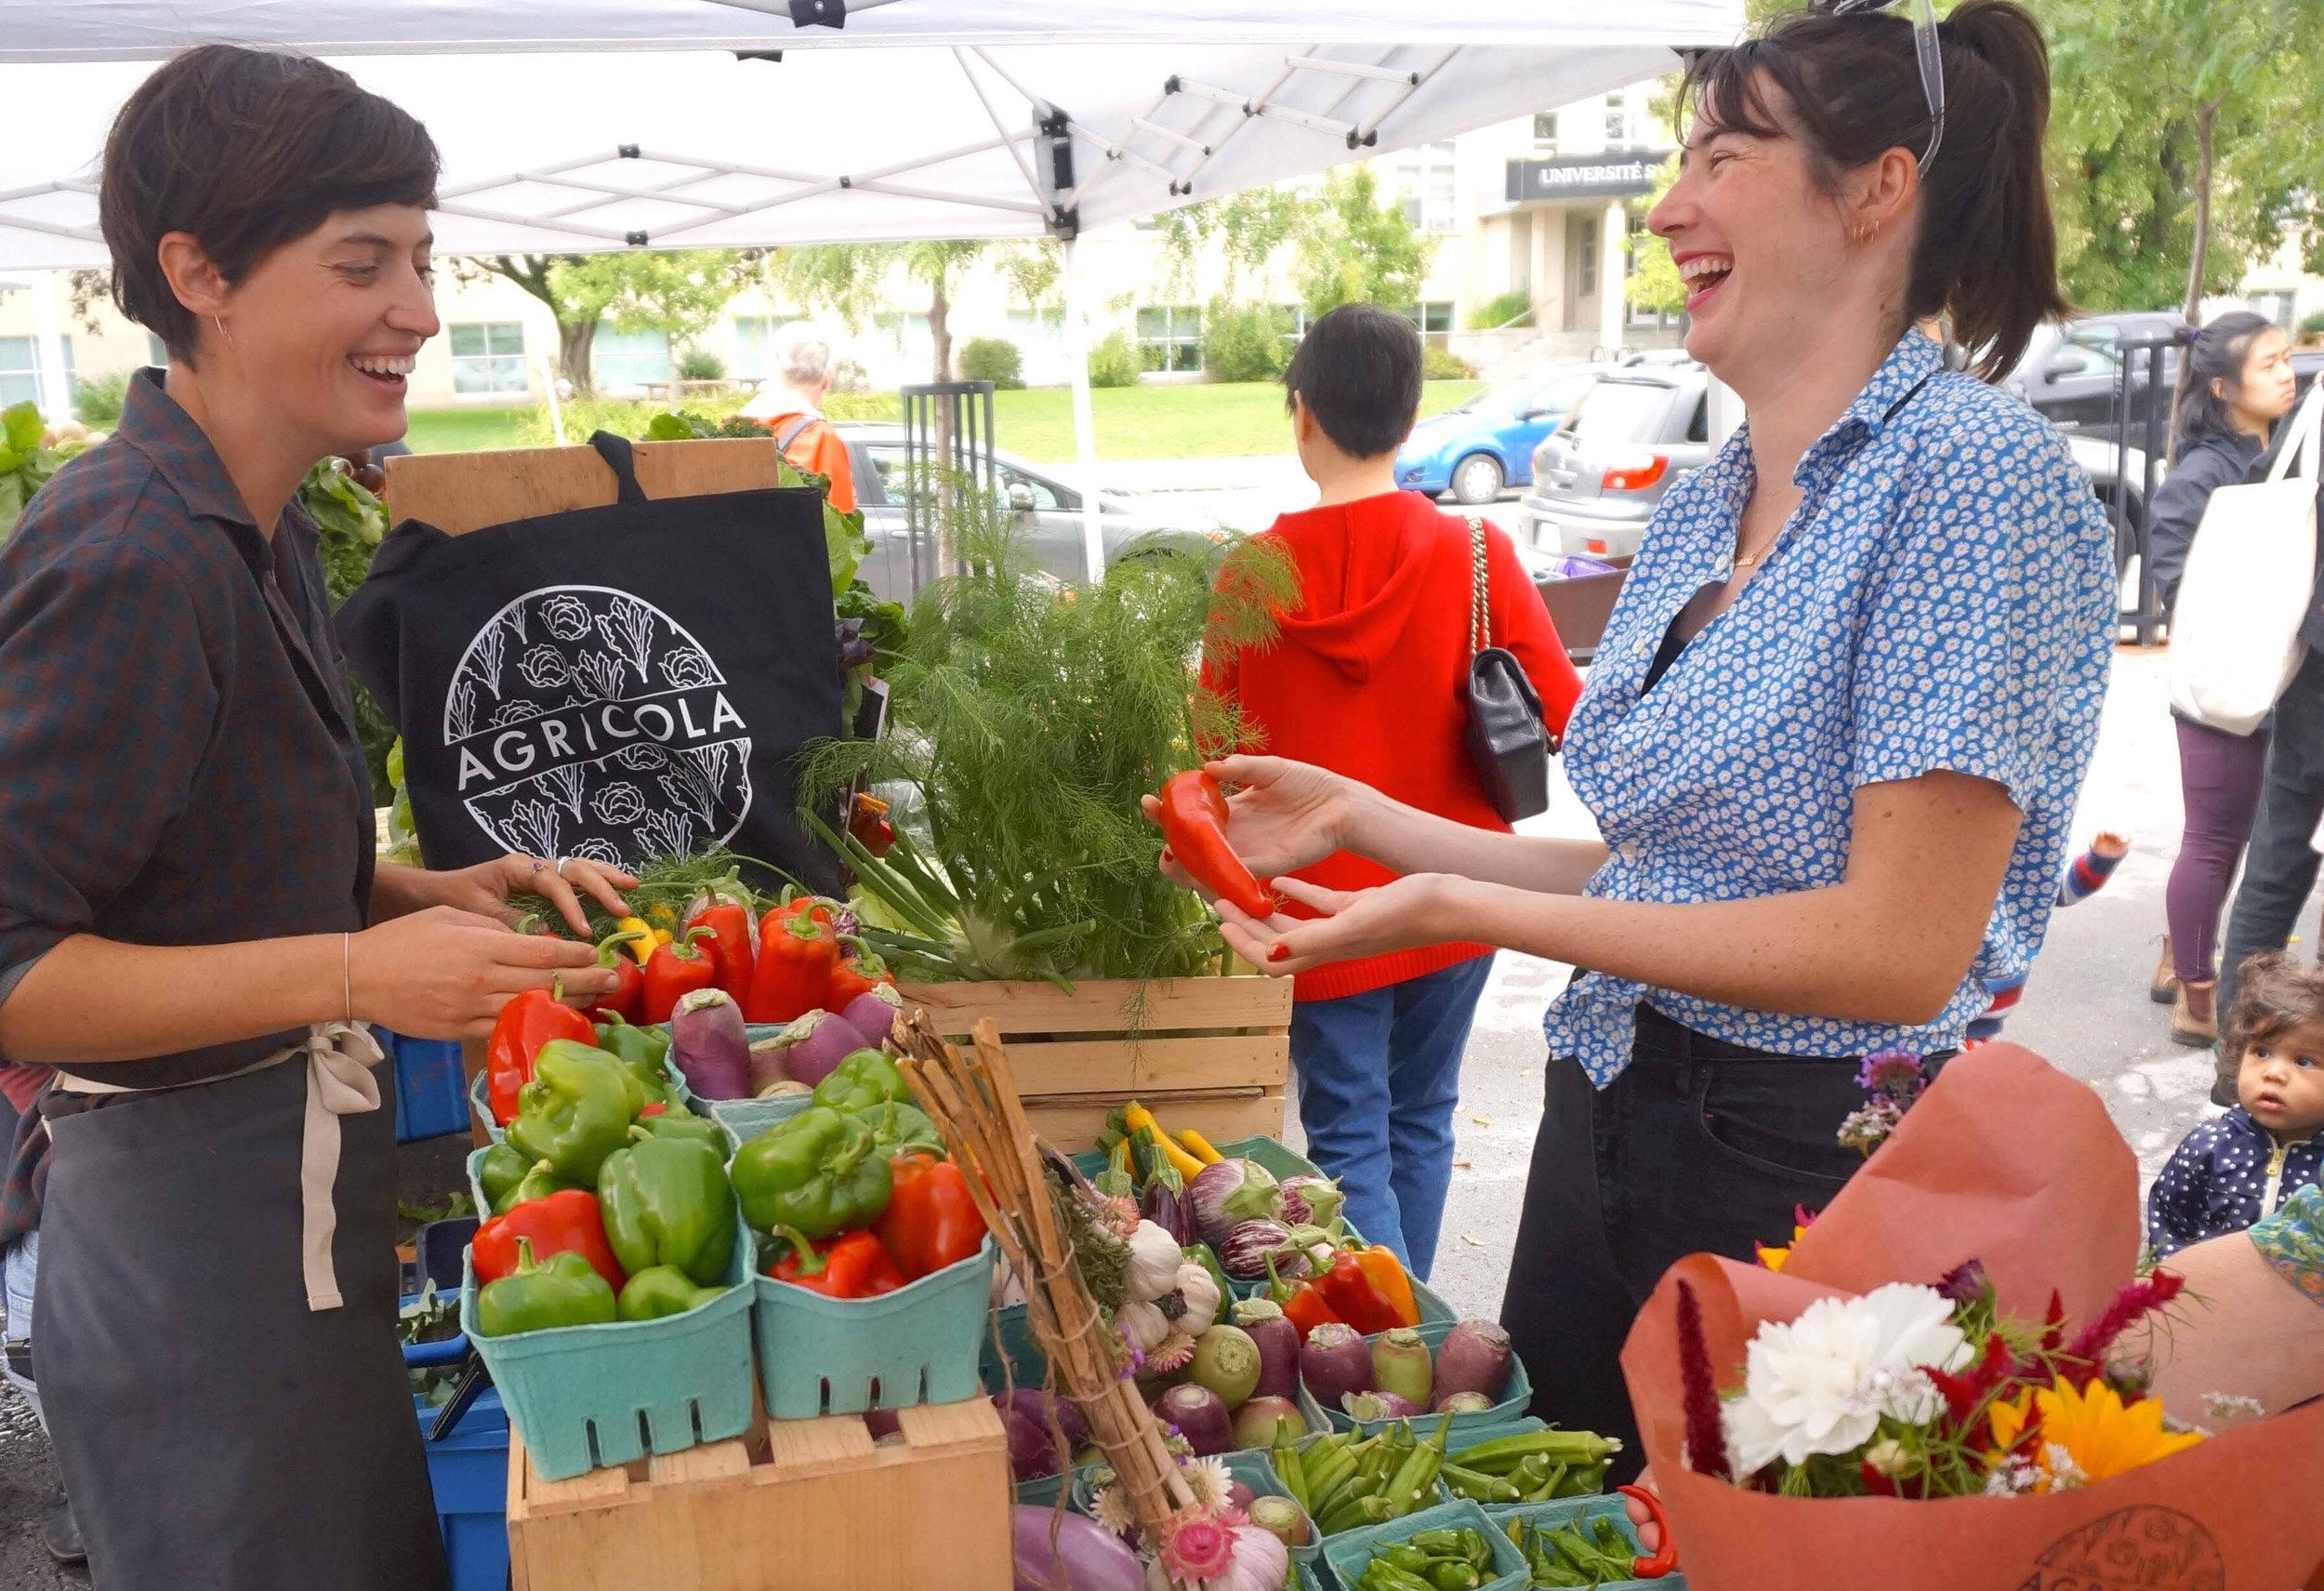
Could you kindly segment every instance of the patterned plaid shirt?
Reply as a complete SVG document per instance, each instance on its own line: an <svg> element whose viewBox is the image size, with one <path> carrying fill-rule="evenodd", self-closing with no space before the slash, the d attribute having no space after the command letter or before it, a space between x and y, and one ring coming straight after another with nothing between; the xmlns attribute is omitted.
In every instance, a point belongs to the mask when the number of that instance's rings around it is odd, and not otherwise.
<svg viewBox="0 0 2324 1591"><path fill-rule="evenodd" d="M163 389L160 371L134 378L115 437L66 467L37 496L0 553L0 1001L53 946L78 934L144 945L203 945L361 929L374 874L374 811L310 524L295 508L274 538L262 536L204 432ZM290 1032L103 1066L104 1079L138 1088L182 1083L236 1071L293 1040ZM38 1178L46 1141L28 1114L0 1200L0 1243L37 1226ZM92 1102L49 1090L41 1104L50 1117Z"/></svg>

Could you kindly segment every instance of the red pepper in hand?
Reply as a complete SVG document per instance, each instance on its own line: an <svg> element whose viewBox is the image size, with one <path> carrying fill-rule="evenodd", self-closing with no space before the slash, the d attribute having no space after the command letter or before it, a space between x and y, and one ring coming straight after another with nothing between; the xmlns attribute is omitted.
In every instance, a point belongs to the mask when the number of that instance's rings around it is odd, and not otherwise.
<svg viewBox="0 0 2324 1591"><path fill-rule="evenodd" d="M486 1062L488 1103L496 1123L506 1127L516 1116L519 1091L532 1079L534 1060L542 1046L554 1040L570 1039L593 1047L597 1036L588 1017L566 1005L550 990L532 989L510 1000L502 1008L488 1041Z"/></svg>
<svg viewBox="0 0 2324 1591"><path fill-rule="evenodd" d="M1407 1324L1393 1303L1380 1292L1354 1252L1341 1251L1319 1280L1321 1293L1337 1317L1364 1335L1370 1335Z"/></svg>
<svg viewBox="0 0 2324 1591"><path fill-rule="evenodd" d="M681 938L656 947L643 972L644 987L643 1008L646 1024L668 1023L680 996L713 986L717 968L709 955L697 948L694 941L710 934L708 928L693 928Z"/></svg>
<svg viewBox="0 0 2324 1591"><path fill-rule="evenodd" d="M831 924L828 909L811 896L769 911L761 921L759 951L748 999L743 1003L746 1021L759 1024L786 1024L810 1011L824 1009L843 946Z"/></svg>
<svg viewBox="0 0 2324 1591"><path fill-rule="evenodd" d="M787 1242L790 1250L765 1273L830 1298L865 1299L893 1292L905 1284L894 1263L871 1231L860 1230L841 1234L820 1247L792 1227L777 1226L772 1235Z"/></svg>
<svg viewBox="0 0 2324 1591"><path fill-rule="evenodd" d="M849 936L842 941L843 946L852 948L851 953L834 966L821 1008L836 1013L840 1012L855 998L878 987L894 987L896 980L885 962L859 938Z"/></svg>
<svg viewBox="0 0 2324 1591"><path fill-rule="evenodd" d="M607 1240L597 1197L587 1189L568 1188L513 1206L507 1213L488 1219L478 1228L470 1252L479 1286L513 1273L518 1264L517 1240L528 1239L538 1261L562 1252L579 1253L618 1294L627 1279Z"/></svg>
<svg viewBox="0 0 2324 1591"><path fill-rule="evenodd" d="M986 1226L958 1167L948 1160L924 1151L891 1156L892 1190L888 1207L872 1229L905 1280L915 1280L978 1253L986 1234Z"/></svg>
<svg viewBox="0 0 2324 1591"><path fill-rule="evenodd" d="M1659 1546L1653 1555L1634 1558L1631 1571L1632 1579L1646 1580L1664 1578L1679 1567L1676 1547L1658 1495L1638 1485L1623 1485L1617 1488L1618 1494L1638 1504L1645 1509L1659 1536Z"/></svg>
<svg viewBox="0 0 2324 1591"><path fill-rule="evenodd" d="M637 941L652 939L649 934L634 931L614 934L599 944L598 966L614 973L615 988L590 1013L597 1021L619 1021L637 1026L643 1021L644 991L643 974L636 958L624 948Z"/></svg>
<svg viewBox="0 0 2324 1591"><path fill-rule="evenodd" d="M1164 785L1159 796L1164 840L1181 867L1202 887L1250 917L1263 921L1275 913L1277 904L1227 842L1228 805L1216 777L1199 769L1174 775Z"/></svg>
<svg viewBox="0 0 2324 1591"><path fill-rule="evenodd" d="M748 908L733 900L715 900L690 918L687 930L703 929L708 931L704 948L714 967L713 986L726 992L738 1007L746 1004L755 961L752 947L752 925Z"/></svg>

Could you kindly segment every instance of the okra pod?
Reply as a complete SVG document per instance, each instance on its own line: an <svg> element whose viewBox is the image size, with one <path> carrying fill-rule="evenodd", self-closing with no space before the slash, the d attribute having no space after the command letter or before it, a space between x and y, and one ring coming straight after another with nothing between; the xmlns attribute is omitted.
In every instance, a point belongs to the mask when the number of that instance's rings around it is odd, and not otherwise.
<svg viewBox="0 0 2324 1591"><path fill-rule="evenodd" d="M1317 1523L1320 1531L1327 1535L1338 1534L1349 1530L1384 1521L1390 1518L1386 1499L1376 1496L1367 1496L1353 1499L1342 1505L1337 1512Z"/></svg>
<svg viewBox="0 0 2324 1591"><path fill-rule="evenodd" d="M1453 1456L1465 1467L1489 1473L1497 1472L1505 1462L1513 1463L1535 1453L1571 1463L1598 1463L1622 1451L1620 1441L1590 1432L1546 1429L1538 1432L1492 1439L1461 1451Z"/></svg>
<svg viewBox="0 0 2324 1591"><path fill-rule="evenodd" d="M1277 1423L1276 1437L1271 1455L1271 1462L1292 1499L1305 1511L1311 1506L1302 1458L1289 1439L1287 1423Z"/></svg>
<svg viewBox="0 0 2324 1591"><path fill-rule="evenodd" d="M1440 1470L1440 1477L1447 1487L1467 1499L1483 1504L1511 1504L1520 1501L1524 1495L1515 1485L1504 1478L1466 1469L1448 1461Z"/></svg>
<svg viewBox="0 0 2324 1591"><path fill-rule="evenodd" d="M1529 1503L1549 1501L1557 1497L1559 1490L1568 1472L1568 1466L1562 1463L1553 1466L1540 1482L1525 1493L1525 1500Z"/></svg>

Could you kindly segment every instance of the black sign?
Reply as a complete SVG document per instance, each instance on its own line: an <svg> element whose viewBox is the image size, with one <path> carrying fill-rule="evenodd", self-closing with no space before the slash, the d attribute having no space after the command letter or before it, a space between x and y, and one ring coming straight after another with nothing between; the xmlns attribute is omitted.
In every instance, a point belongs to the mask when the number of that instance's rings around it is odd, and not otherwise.
<svg viewBox="0 0 2324 1591"><path fill-rule="evenodd" d="M1655 173L1662 163L1660 156L1609 154L1538 160L1511 160L1506 163L1506 199L1511 202L1584 197L1626 197L1651 192Z"/></svg>

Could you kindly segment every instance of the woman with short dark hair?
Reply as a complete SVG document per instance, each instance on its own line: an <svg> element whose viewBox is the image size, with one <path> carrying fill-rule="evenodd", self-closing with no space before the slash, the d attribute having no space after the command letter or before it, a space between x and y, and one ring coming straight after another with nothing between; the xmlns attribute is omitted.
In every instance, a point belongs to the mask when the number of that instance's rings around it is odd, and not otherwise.
<svg viewBox="0 0 2324 1591"><path fill-rule="evenodd" d="M556 980L577 1001L609 987L587 946L514 934L502 916L512 891L547 895L579 927L576 885L614 908L629 881L578 861L516 857L452 874L377 864L371 795L310 523L293 497L312 464L399 437L412 358L438 327L428 282L436 151L418 123L326 64L295 56L207 46L157 69L123 108L106 146L99 206L118 302L168 346L173 367L135 378L114 438L64 469L33 500L0 556L0 1058L57 1067L38 1131L21 1135L0 1211L0 1240L40 1227L33 1352L59 1465L105 1591L311 1586L350 1591L441 1585L444 1568L409 1389L397 1348L393 1112L381 1105L370 1022L419 1037L482 1036L506 998Z"/></svg>

